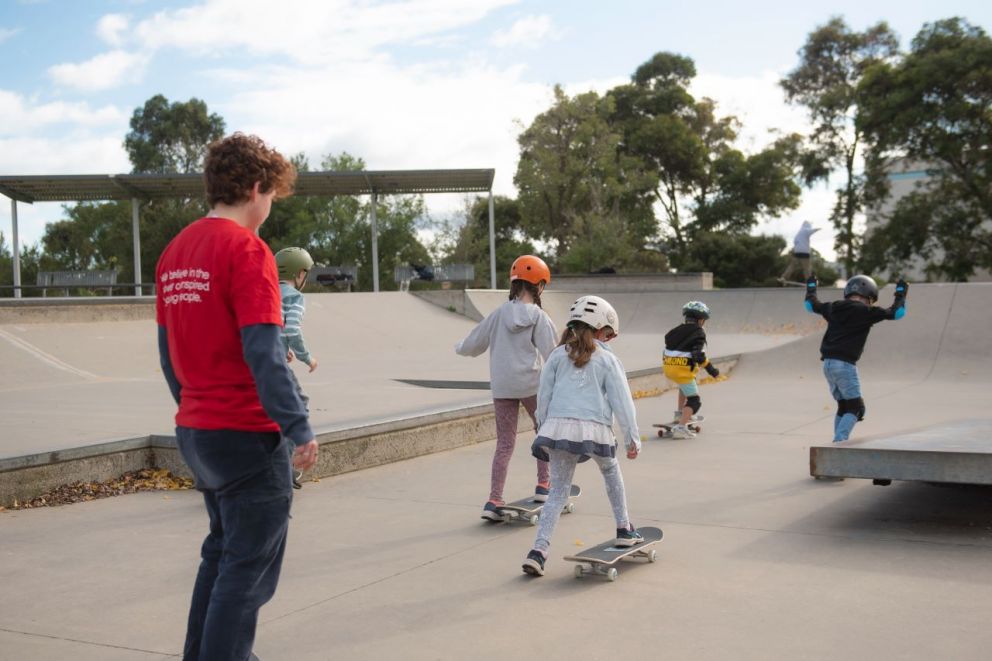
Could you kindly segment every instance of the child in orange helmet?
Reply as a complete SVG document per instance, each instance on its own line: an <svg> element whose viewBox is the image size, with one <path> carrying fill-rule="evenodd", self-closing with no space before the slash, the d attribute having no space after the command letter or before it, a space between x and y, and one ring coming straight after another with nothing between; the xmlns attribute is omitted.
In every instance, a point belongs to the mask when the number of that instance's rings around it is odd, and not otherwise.
<svg viewBox="0 0 992 661"><path fill-rule="evenodd" d="M536 426L535 414L537 393L542 365L557 344L556 330L549 316L541 307L540 295L551 278L550 270L543 260L533 255L524 255L516 259L511 266L509 300L491 313L464 339L455 346L456 354L476 357L488 349L490 353L490 381L496 417L497 443L492 465L490 493L481 517L493 521L501 520L499 509L504 504L503 493L509 462L515 446L519 408L521 403ZM546 502L550 487L548 462L538 461L534 501Z"/></svg>

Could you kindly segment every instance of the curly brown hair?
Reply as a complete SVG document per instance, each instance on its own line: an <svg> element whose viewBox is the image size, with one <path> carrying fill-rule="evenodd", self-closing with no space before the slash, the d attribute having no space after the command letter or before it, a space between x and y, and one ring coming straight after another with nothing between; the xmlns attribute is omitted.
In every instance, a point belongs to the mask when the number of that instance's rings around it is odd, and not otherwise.
<svg viewBox="0 0 992 661"><path fill-rule="evenodd" d="M238 132L210 144L205 161L204 176L209 206L214 206L219 203L235 205L248 201L255 182L260 182L260 192L268 193L274 190L277 199L287 197L292 194L297 175L295 166L278 152L268 147L260 137Z"/></svg>

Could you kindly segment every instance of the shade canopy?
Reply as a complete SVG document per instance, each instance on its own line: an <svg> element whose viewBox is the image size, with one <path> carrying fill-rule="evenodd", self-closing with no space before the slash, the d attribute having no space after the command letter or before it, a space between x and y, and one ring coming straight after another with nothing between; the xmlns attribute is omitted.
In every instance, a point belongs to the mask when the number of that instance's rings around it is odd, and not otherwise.
<svg viewBox="0 0 992 661"><path fill-rule="evenodd" d="M0 175L0 193L20 202L47 202L171 198L197 198L206 195L202 173L174 174ZM446 169L442 170L412 170L343 172L327 171L298 173L295 195L316 196L387 194L453 193L487 192L492 189L494 169Z"/></svg>

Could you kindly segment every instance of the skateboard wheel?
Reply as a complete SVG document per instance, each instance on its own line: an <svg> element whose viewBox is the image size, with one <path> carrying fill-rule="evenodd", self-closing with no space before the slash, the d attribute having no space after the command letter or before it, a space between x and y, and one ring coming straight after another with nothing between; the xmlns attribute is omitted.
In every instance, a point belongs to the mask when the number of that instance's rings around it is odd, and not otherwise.
<svg viewBox="0 0 992 661"><path fill-rule="evenodd" d="M529 518L529 522L531 526L536 526L538 522L539 518L538 515L533 515Z"/></svg>
<svg viewBox="0 0 992 661"><path fill-rule="evenodd" d="M612 582L616 580L619 572L616 568L610 568L607 573L606 577L608 581Z"/></svg>
<svg viewBox="0 0 992 661"><path fill-rule="evenodd" d="M660 438L664 438L666 437L666 433L665 429L659 429L656 435Z"/></svg>
<svg viewBox="0 0 992 661"><path fill-rule="evenodd" d="M577 564L574 568L574 574L575 578L582 578L584 574L584 570L582 566Z"/></svg>
<svg viewBox="0 0 992 661"><path fill-rule="evenodd" d="M566 513L570 513L574 512L574 505L573 503L569 503L565 506L564 511Z"/></svg>
<svg viewBox="0 0 992 661"><path fill-rule="evenodd" d="M648 554L647 558L649 562L653 563L657 561L657 555L656 550L652 549Z"/></svg>

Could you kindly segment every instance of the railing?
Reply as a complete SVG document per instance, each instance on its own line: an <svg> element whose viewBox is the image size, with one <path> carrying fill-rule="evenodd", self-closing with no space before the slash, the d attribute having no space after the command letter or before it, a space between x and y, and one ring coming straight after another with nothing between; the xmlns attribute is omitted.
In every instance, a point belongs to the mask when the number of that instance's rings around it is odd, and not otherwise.
<svg viewBox="0 0 992 661"><path fill-rule="evenodd" d="M42 291L42 296L47 296L47 289L61 289L65 291L65 295L69 296L68 289L107 289L107 295L113 295L113 290L125 289L131 291L131 296L136 288L140 288L143 295L147 294L154 295L155 291L155 283L126 283L116 282L110 285L102 284L91 287L87 285L74 284L70 286L60 285L0 285L0 297L12 297L18 289L23 293Z"/></svg>
<svg viewBox="0 0 992 661"><path fill-rule="evenodd" d="M339 289L345 289L350 292L357 285L358 275L358 268L355 266L318 266L311 269L308 276L308 281L320 284L329 287L333 286Z"/></svg>

